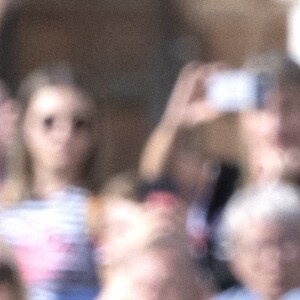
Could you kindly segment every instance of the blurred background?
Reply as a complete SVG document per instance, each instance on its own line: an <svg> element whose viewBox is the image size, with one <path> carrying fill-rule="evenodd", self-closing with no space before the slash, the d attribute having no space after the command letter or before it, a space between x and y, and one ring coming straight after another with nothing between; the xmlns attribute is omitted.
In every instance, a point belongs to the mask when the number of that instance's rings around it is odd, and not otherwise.
<svg viewBox="0 0 300 300"><path fill-rule="evenodd" d="M0 45L0 77L4 78L14 92L23 77L34 68L42 64L55 61L65 61L80 66L90 87L96 98L100 101L103 113L99 132L102 141L101 166L101 175L104 181L114 173L136 167L142 147L148 135L160 117L179 70L188 60L199 59L204 62L222 60L238 68L248 55L271 49L296 51L293 42L298 33L293 32L295 15L299 9L298 1L249 0L16 0L14 4L9 7L2 22ZM212 145L216 144L216 153L230 160L234 160L238 138L234 134L235 119L231 118L216 124L211 137Z"/></svg>

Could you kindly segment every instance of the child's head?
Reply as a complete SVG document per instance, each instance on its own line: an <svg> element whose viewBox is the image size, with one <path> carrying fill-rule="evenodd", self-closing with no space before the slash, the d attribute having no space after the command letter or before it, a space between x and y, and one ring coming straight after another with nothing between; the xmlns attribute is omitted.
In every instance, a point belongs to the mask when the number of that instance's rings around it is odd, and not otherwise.
<svg viewBox="0 0 300 300"><path fill-rule="evenodd" d="M201 299L208 299L209 292L204 283L199 281L203 278L198 278L194 267L189 259L180 253L176 253L176 250L154 249L144 249L143 251L136 253L117 268L105 286L103 292L101 299L110 300L116 299L127 300L158 300Z"/></svg>
<svg viewBox="0 0 300 300"><path fill-rule="evenodd" d="M100 299L107 300L117 299L128 300L145 299L149 300L206 299L206 295L210 293L210 288L197 272L188 245L188 239L186 234L184 213L181 205L171 207L152 202L138 203L128 200L107 195L104 213L104 228L101 253L102 263L101 273L104 278L104 288Z"/></svg>
<svg viewBox="0 0 300 300"><path fill-rule="evenodd" d="M70 67L65 65L51 65L30 74L24 81L19 91L20 109L19 129L21 146L20 152L21 175L27 190L30 194L31 186L41 174L55 174L59 176L68 184L92 184L95 174L89 174L96 154L97 141L96 136L97 109L96 104L83 89L79 79Z"/></svg>

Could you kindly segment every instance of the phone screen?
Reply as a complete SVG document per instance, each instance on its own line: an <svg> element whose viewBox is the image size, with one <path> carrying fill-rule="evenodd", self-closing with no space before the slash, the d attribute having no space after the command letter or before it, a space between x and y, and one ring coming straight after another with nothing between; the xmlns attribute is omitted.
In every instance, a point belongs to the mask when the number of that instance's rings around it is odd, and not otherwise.
<svg viewBox="0 0 300 300"><path fill-rule="evenodd" d="M214 75L208 80L206 90L206 95L208 99L213 105L222 111L231 112L263 107L263 100L265 96L265 92L269 89L269 82L264 74L260 74L243 71L240 70L236 71L231 70L218 73Z"/></svg>

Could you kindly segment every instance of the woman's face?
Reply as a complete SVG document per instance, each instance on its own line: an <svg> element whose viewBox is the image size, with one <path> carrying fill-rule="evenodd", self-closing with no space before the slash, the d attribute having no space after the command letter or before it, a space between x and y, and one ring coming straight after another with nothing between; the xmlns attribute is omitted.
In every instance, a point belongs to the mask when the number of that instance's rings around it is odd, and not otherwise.
<svg viewBox="0 0 300 300"><path fill-rule="evenodd" d="M299 247L300 243L298 222L290 221L284 222L276 220L251 220L248 224L241 227L236 237L235 250L235 256L233 256L232 263L233 270L238 279L251 290L256 292L262 296L262 299L279 299L282 295L288 291L299 287L300 281L300 251Z"/></svg>
<svg viewBox="0 0 300 300"><path fill-rule="evenodd" d="M30 100L24 117L23 128L24 143L30 157L34 171L39 170L39 172L73 172L75 176L80 176L84 164L90 156L94 140L95 108L91 100L87 99L84 94L72 87L68 86L57 86L55 87L45 87L37 91Z"/></svg>

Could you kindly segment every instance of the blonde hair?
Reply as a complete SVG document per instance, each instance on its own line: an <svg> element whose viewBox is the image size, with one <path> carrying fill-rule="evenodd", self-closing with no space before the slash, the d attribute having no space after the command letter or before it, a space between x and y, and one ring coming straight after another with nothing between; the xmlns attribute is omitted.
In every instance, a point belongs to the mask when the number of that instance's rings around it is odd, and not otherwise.
<svg viewBox="0 0 300 300"><path fill-rule="evenodd" d="M8 178L5 184L4 194L3 198L8 203L14 203L30 195L30 187L32 178L32 166L30 156L25 146L22 131L22 127L23 121L32 97L38 90L47 87L69 87L77 91L86 99L93 102L97 108L97 102L86 91L86 85L83 79L78 74L76 70L65 64L50 64L34 71L27 76L22 83L19 90L18 97L20 104L20 110L18 126L18 134L14 149L14 153L8 167L9 171ZM84 186L93 192L98 191L99 185L98 183L99 179L96 160L98 159L98 151L99 144L96 132L98 119L98 108L95 114L93 127L95 139L94 140L94 151L91 151L91 156L87 159L82 176Z"/></svg>

